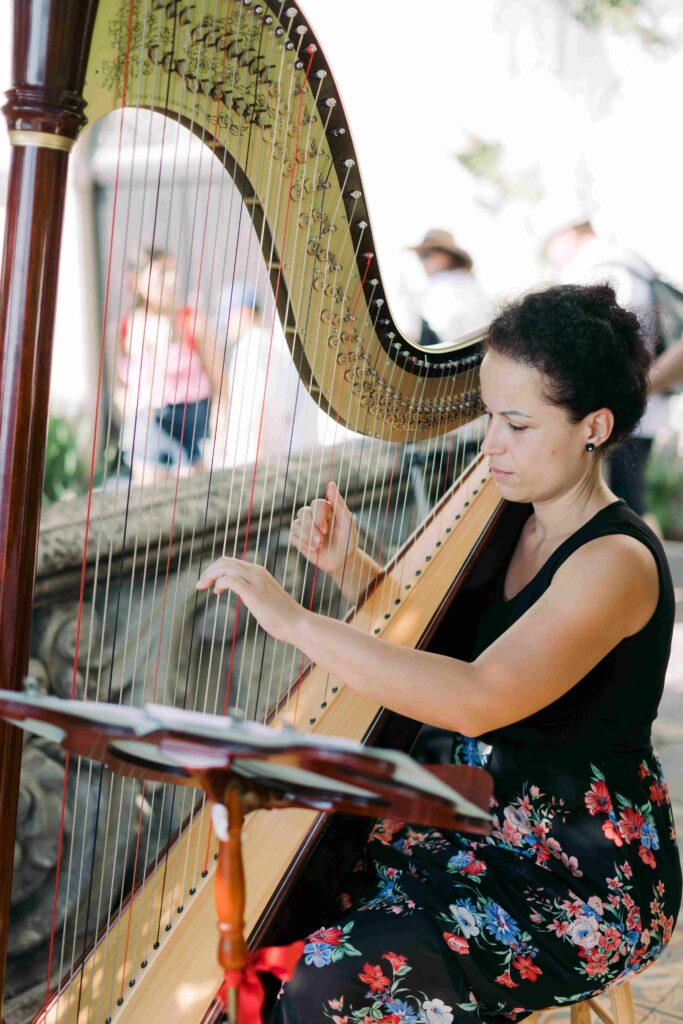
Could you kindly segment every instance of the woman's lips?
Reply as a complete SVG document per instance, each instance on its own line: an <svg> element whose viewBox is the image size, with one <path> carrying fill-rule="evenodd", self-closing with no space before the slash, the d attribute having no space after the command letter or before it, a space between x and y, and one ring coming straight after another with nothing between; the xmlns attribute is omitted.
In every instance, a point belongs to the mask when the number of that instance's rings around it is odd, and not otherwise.
<svg viewBox="0 0 683 1024"><path fill-rule="evenodd" d="M494 467L490 467L491 474L495 478L502 479L507 478L513 474L510 472L499 469Z"/></svg>

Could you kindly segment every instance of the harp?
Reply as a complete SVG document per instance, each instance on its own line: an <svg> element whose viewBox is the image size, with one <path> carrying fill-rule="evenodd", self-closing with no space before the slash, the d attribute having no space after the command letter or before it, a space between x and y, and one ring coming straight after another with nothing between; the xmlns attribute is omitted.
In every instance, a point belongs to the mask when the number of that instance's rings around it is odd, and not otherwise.
<svg viewBox="0 0 683 1024"><path fill-rule="evenodd" d="M481 338L471 336L428 351L407 340L394 322L381 278L360 175L335 83L299 8L272 0L33 0L15 6L15 78L5 107L13 148L4 254L0 444L0 633L3 653L0 688L21 688L29 662L47 646L59 647L60 666L38 682L51 692L134 703L152 700L221 713L230 705L250 717L371 741L382 721L381 710L258 633L237 603L202 603L191 586L204 563L224 552L259 557L312 606L398 643L426 645L495 526L499 503L465 427L481 413L477 384ZM243 459L217 456L202 473L158 472L140 486L121 473L120 450L106 488L96 483L112 436L112 405L105 388L125 299L115 298L140 215L120 185L123 163L118 157L107 214L98 371L91 434L90 478L86 496L40 515L57 270L69 152L85 127L107 122L121 141L130 129L134 110L133 139L142 123L171 137L171 180L182 162L177 138L194 137L205 152L204 191L191 194L194 227L175 244L192 252L191 311L228 288L230 308L238 275L254 265L272 291L263 317L267 369L260 394L247 394L216 314L209 359L216 406L229 408L225 439L238 429L248 405L258 410L255 450ZM63 763L43 744L21 748L17 734L2 725L2 959L7 961L4 1013L8 1022L204 1021L221 978L215 965L211 878L214 850L206 809L171 790L124 784L79 763ZM348 610L338 592L287 545L286 525L296 508L317 496L335 479L361 522L366 542L383 568ZM245 825L249 928L256 941L322 824L312 812L290 811L284 817L256 812ZM263 412L289 389L267 376L279 323L296 378L292 403L314 402L325 417L326 444L262 457ZM163 175L150 144L143 153L154 240L166 239L160 188ZM149 408L141 429L147 438L153 415ZM218 425L206 445L217 452ZM248 254L240 256L239 235L247 238Z"/></svg>

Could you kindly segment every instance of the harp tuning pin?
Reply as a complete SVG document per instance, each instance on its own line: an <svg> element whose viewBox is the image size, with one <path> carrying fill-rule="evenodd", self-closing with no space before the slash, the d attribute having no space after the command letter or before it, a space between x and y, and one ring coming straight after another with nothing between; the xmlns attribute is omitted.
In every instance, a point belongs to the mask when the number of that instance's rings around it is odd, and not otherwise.
<svg viewBox="0 0 683 1024"><path fill-rule="evenodd" d="M384 304L384 300L382 298L378 298L373 300L372 304L380 309L383 304ZM374 287L376 284L376 282L370 282L370 285Z"/></svg>
<svg viewBox="0 0 683 1024"><path fill-rule="evenodd" d="M395 332L388 332L386 336L387 340L392 341L392 343L395 338L396 337Z"/></svg>
<svg viewBox="0 0 683 1024"><path fill-rule="evenodd" d="M302 70L304 66L304 65L303 61L299 60L297 60L294 65L294 67L298 70Z"/></svg>
<svg viewBox="0 0 683 1024"><path fill-rule="evenodd" d="M395 350L400 350L401 346L400 342L395 341L391 343L391 347Z"/></svg>
<svg viewBox="0 0 683 1024"><path fill-rule="evenodd" d="M275 30L275 34L279 37L283 35L285 30L282 26L278 25Z"/></svg>
<svg viewBox="0 0 683 1024"><path fill-rule="evenodd" d="M258 4L253 8L255 15L259 15L263 13L263 7L259 4Z"/></svg>
<svg viewBox="0 0 683 1024"><path fill-rule="evenodd" d="M350 169L354 167L356 162L351 159L347 159L342 162L342 166L348 169Z"/></svg>
<svg viewBox="0 0 683 1024"><path fill-rule="evenodd" d="M294 48L294 43L293 43L289 40L288 40L285 45L285 49L289 51L293 50Z"/></svg>
<svg viewBox="0 0 683 1024"><path fill-rule="evenodd" d="M322 80L327 77L327 72L323 69L320 70L316 72L316 77L320 80ZM310 48L309 46L309 50L310 52Z"/></svg>
<svg viewBox="0 0 683 1024"><path fill-rule="evenodd" d="M367 226L367 222L363 221L359 221L356 226L361 230L364 230ZM366 255L368 254L363 254Z"/></svg>
<svg viewBox="0 0 683 1024"><path fill-rule="evenodd" d="M297 16L298 12L296 8L292 7L289 7L285 12L286 16L289 18L293 18Z"/></svg>
<svg viewBox="0 0 683 1024"><path fill-rule="evenodd" d="M343 136L347 133L344 127L340 127L332 130L331 135L336 138Z"/></svg>
<svg viewBox="0 0 683 1024"><path fill-rule="evenodd" d="M369 281L369 283L373 288L378 286L379 284L379 280L375 278L374 278Z"/></svg>
<svg viewBox="0 0 683 1024"><path fill-rule="evenodd" d="M328 98L325 102L325 106L331 109L335 107L337 102L336 99L332 98Z"/></svg>

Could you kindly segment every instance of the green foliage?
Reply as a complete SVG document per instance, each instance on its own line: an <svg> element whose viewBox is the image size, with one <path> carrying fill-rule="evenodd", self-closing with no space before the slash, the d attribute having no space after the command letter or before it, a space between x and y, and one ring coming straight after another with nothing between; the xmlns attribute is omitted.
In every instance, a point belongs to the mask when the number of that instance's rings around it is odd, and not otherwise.
<svg viewBox="0 0 683 1024"><path fill-rule="evenodd" d="M589 29L607 28L616 32L636 35L646 48L666 48L673 45L674 40L660 30L654 0L563 0L573 17Z"/></svg>
<svg viewBox="0 0 683 1024"><path fill-rule="evenodd" d="M55 415L49 417L46 447L45 467L43 486L43 502L46 506L63 498L87 493L89 480L89 467L80 455L77 431L72 421L61 416ZM93 488L105 486L107 479L118 472L119 450L118 446L114 441L110 441L105 450L100 455L94 473Z"/></svg>
<svg viewBox="0 0 683 1024"><path fill-rule="evenodd" d="M659 450L655 449L648 463L646 478L646 499L648 509L655 515L661 526L665 537L674 540L683 540L683 459L674 447L666 447Z"/></svg>
<svg viewBox="0 0 683 1024"><path fill-rule="evenodd" d="M87 476L78 449L76 432L72 424L62 416L51 416L48 423L43 490L43 500L45 504L51 504L69 493L73 494L82 493L87 485Z"/></svg>
<svg viewBox="0 0 683 1024"><path fill-rule="evenodd" d="M504 165L505 150L500 141L487 141L471 134L469 140L469 146L454 155L459 163L472 175L489 186L491 194L490 205L499 206L506 200L511 199L521 200L533 204L543 196L536 170L525 170L510 172Z"/></svg>

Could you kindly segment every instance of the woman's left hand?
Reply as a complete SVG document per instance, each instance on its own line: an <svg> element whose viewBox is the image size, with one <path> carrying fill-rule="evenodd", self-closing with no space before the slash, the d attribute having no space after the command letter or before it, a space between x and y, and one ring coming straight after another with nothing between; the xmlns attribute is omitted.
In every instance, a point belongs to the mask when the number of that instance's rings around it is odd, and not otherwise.
<svg viewBox="0 0 683 1024"><path fill-rule="evenodd" d="M248 608L263 629L276 639L295 644L297 627L306 614L305 609L293 599L263 566L236 558L224 556L215 561L202 573L195 587L200 590L213 589L217 596L228 590L236 593Z"/></svg>

